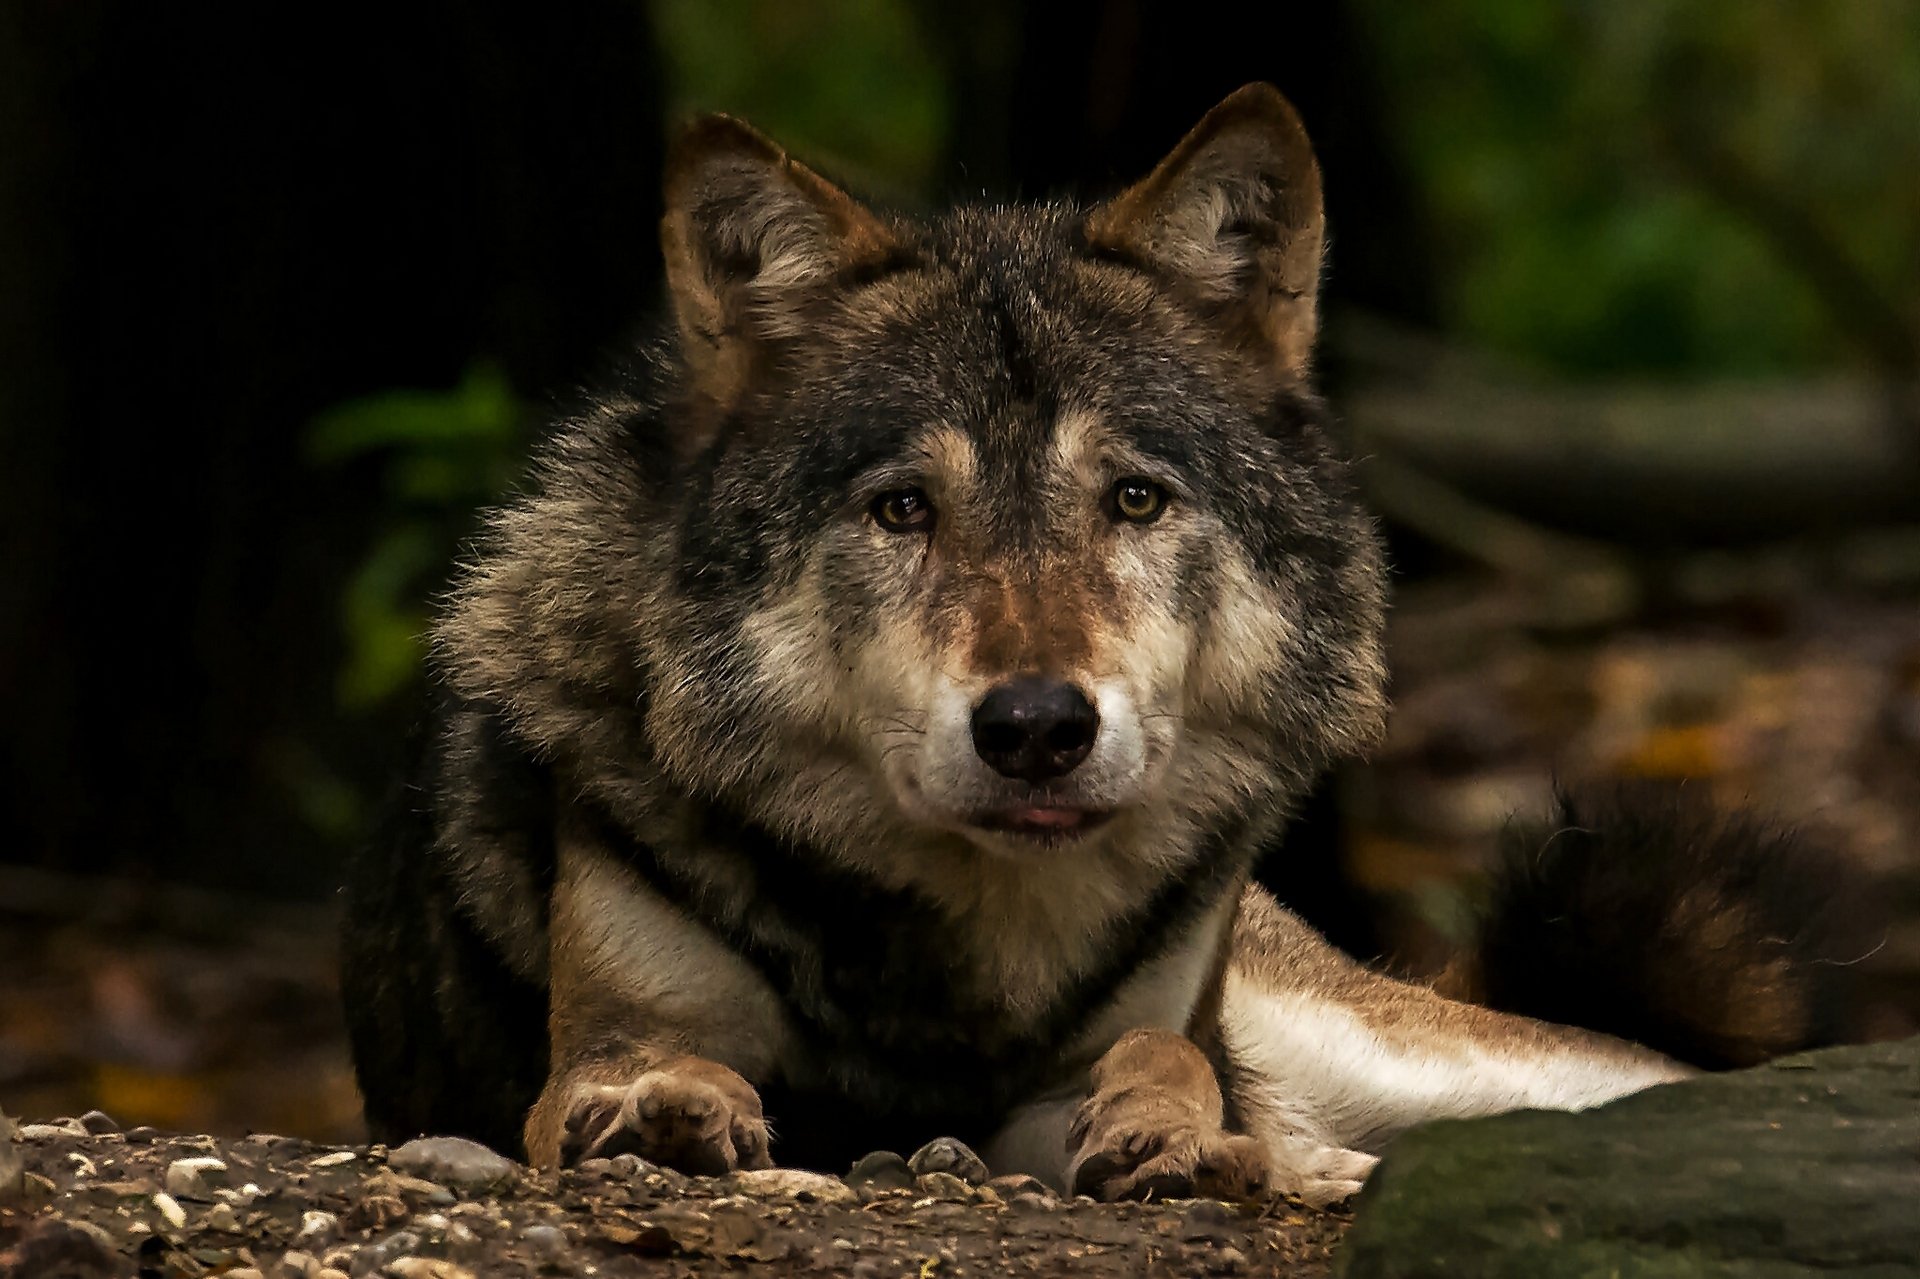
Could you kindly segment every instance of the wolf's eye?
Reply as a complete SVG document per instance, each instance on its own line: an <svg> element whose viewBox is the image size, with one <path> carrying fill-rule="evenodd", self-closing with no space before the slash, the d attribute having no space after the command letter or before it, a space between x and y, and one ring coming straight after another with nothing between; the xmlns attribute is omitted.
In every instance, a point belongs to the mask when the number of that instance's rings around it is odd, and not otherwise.
<svg viewBox="0 0 1920 1279"><path fill-rule="evenodd" d="M1117 481L1109 495L1114 517L1136 523L1151 523L1164 512L1168 496L1166 488L1152 481L1138 477L1128 477Z"/></svg>
<svg viewBox="0 0 1920 1279"><path fill-rule="evenodd" d="M896 533L927 529L931 525L934 513L932 504L924 492L918 489L909 488L885 492L875 498L870 508L873 518L883 528Z"/></svg>

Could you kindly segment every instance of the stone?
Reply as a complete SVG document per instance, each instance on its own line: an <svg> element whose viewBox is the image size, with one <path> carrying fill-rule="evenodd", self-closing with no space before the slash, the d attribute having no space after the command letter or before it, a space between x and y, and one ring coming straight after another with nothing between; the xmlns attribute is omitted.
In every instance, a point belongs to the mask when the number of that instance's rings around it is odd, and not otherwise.
<svg viewBox="0 0 1920 1279"><path fill-rule="evenodd" d="M336 1237L341 1226L337 1214L320 1210L310 1210L303 1213L301 1228L297 1236L298 1242L313 1247L323 1246Z"/></svg>
<svg viewBox="0 0 1920 1279"><path fill-rule="evenodd" d="M173 1160L169 1165L163 1178L167 1192L177 1198L203 1200L212 1198L214 1189L225 1185L228 1168L222 1160L208 1156L200 1156Z"/></svg>
<svg viewBox="0 0 1920 1279"><path fill-rule="evenodd" d="M519 1166L480 1143L457 1137L416 1138L393 1150L388 1157L389 1166L400 1172L421 1177L467 1193L484 1193L512 1185L519 1176Z"/></svg>
<svg viewBox="0 0 1920 1279"><path fill-rule="evenodd" d="M731 1184L734 1189L757 1198L791 1198L828 1204L858 1203L858 1193L841 1179L824 1174L797 1169L773 1168L738 1172L731 1177Z"/></svg>
<svg viewBox="0 0 1920 1279"><path fill-rule="evenodd" d="M266 1279L259 1269L248 1267L242 1267L223 1271L224 1279Z"/></svg>
<svg viewBox="0 0 1920 1279"><path fill-rule="evenodd" d="M551 1257L561 1255L568 1248L568 1240L564 1231L552 1225L533 1225L522 1231L521 1239L531 1252L539 1256Z"/></svg>
<svg viewBox="0 0 1920 1279"><path fill-rule="evenodd" d="M422 1241L416 1233L404 1230L395 1232L384 1239L360 1249L353 1257L349 1266L350 1274L357 1279L389 1267L398 1260L408 1258L420 1248Z"/></svg>
<svg viewBox="0 0 1920 1279"><path fill-rule="evenodd" d="M44 1217L32 1222L11 1246L0 1252L0 1273L9 1276L60 1276L64 1279L118 1279L128 1272L129 1264L112 1246L99 1229Z"/></svg>
<svg viewBox="0 0 1920 1279"><path fill-rule="evenodd" d="M229 1233L239 1233L242 1228L233 1206L224 1202L215 1204L203 1215L202 1224L205 1229Z"/></svg>
<svg viewBox="0 0 1920 1279"><path fill-rule="evenodd" d="M36 1143L88 1135L83 1130L77 1131L63 1124L29 1124L18 1127L17 1134L20 1140Z"/></svg>
<svg viewBox="0 0 1920 1279"><path fill-rule="evenodd" d="M473 1272L451 1261L442 1259L422 1257L406 1257L387 1263L384 1273L398 1279L475 1279Z"/></svg>
<svg viewBox="0 0 1920 1279"><path fill-rule="evenodd" d="M78 1122L89 1134L98 1136L103 1135L116 1134L121 1131L120 1126L111 1116L100 1110L96 1109L87 1112L79 1117Z"/></svg>
<svg viewBox="0 0 1920 1279"><path fill-rule="evenodd" d="M918 1186L924 1195L937 1201L952 1202L966 1202L972 1200L972 1188L966 1181L951 1173L940 1171L934 1171L920 1175L917 1180Z"/></svg>
<svg viewBox="0 0 1920 1279"><path fill-rule="evenodd" d="M1805 1053L1755 1068L1658 1087L1583 1113L1521 1112L1484 1119L1432 1123L1397 1138L1360 1196L1337 1266L1344 1279L1461 1274L1486 1279L1558 1279L1562 1276L1711 1274L1729 1279L1775 1276L1907 1273L1920 1248L1920 1037L1908 1041Z"/></svg>
<svg viewBox="0 0 1920 1279"><path fill-rule="evenodd" d="M1008 1174L990 1179L985 1185L996 1191L1002 1199L1011 1200L1020 1195L1035 1195L1050 1199L1057 1197L1051 1188L1038 1178L1028 1174Z"/></svg>
<svg viewBox="0 0 1920 1279"><path fill-rule="evenodd" d="M299 1250L290 1250L281 1257L276 1268L277 1279L309 1279L320 1267L320 1262L310 1253Z"/></svg>
<svg viewBox="0 0 1920 1279"><path fill-rule="evenodd" d="M988 1178L989 1172L984 1162L966 1145L955 1138L941 1137L928 1142L909 1158L908 1167L918 1177L935 1172L948 1173L971 1185L983 1184Z"/></svg>
<svg viewBox="0 0 1920 1279"><path fill-rule="evenodd" d="M870 1187L877 1191L909 1189L914 1186L915 1176L906 1159L895 1152L882 1150L869 1153L854 1163L844 1179L849 1185Z"/></svg>

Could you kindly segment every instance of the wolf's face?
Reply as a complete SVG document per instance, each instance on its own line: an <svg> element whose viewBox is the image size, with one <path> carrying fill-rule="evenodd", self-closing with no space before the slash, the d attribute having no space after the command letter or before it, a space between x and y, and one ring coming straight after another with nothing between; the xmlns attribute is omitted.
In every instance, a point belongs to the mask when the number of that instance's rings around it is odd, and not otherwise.
<svg viewBox="0 0 1920 1279"><path fill-rule="evenodd" d="M676 545L650 630L648 731L660 758L689 785L727 796L779 827L842 847L953 835L1000 854L1103 839L1105 830L1205 829L1248 807L1274 807L1334 755L1364 746L1381 719L1380 572L1375 542L1324 439L1305 375L1321 249L1318 173L1293 113L1268 90L1230 98L1148 179L1104 207L967 210L925 225L881 220L732 121L709 121L686 142L671 172L665 237L687 375L663 502L672 506Z"/></svg>

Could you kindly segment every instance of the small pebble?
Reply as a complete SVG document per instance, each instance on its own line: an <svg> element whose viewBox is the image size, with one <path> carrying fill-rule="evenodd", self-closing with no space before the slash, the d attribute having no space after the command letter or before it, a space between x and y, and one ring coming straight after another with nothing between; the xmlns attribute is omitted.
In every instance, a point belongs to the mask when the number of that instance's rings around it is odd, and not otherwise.
<svg viewBox="0 0 1920 1279"><path fill-rule="evenodd" d="M438 1213L430 1213L416 1219L415 1224L419 1229L437 1232L445 1232L451 1224L447 1217Z"/></svg>
<svg viewBox="0 0 1920 1279"><path fill-rule="evenodd" d="M198 1199L212 1198L212 1190L224 1183L228 1165L217 1158L202 1156L178 1159L169 1164L164 1179L167 1192L179 1198Z"/></svg>
<svg viewBox="0 0 1920 1279"><path fill-rule="evenodd" d="M388 1157L389 1166L401 1172L422 1177L459 1190L481 1192L503 1187L518 1179L518 1165L479 1143L456 1137L417 1138L393 1150Z"/></svg>
<svg viewBox="0 0 1920 1279"><path fill-rule="evenodd" d="M346 1272L334 1267L323 1267L312 1274L312 1279L352 1279Z"/></svg>
<svg viewBox="0 0 1920 1279"><path fill-rule="evenodd" d="M614 1162L610 1158L597 1157L582 1162L575 1167L575 1171L581 1174L595 1176L613 1176L615 1172Z"/></svg>
<svg viewBox="0 0 1920 1279"><path fill-rule="evenodd" d="M139 1125L126 1130L125 1137L131 1143L148 1143L157 1138L160 1134L156 1128L148 1125Z"/></svg>
<svg viewBox="0 0 1920 1279"><path fill-rule="evenodd" d="M357 1152L346 1150L332 1152L315 1158L311 1162L310 1166L314 1168L328 1168L340 1166L355 1161L358 1157Z"/></svg>
<svg viewBox="0 0 1920 1279"><path fill-rule="evenodd" d="M986 1164L966 1145L953 1137L941 1137L929 1142L913 1154L908 1161L909 1168L917 1177L936 1172L948 1173L973 1186L987 1181L989 1173Z"/></svg>
<svg viewBox="0 0 1920 1279"><path fill-rule="evenodd" d="M1246 1255L1240 1250L1232 1246L1227 1246L1220 1249L1215 1255L1217 1267L1221 1269L1232 1270L1240 1268L1246 1262Z"/></svg>
<svg viewBox="0 0 1920 1279"><path fill-rule="evenodd" d="M473 1272L453 1262L442 1259L422 1257L406 1257L388 1263L384 1272L398 1279L475 1279Z"/></svg>
<svg viewBox="0 0 1920 1279"><path fill-rule="evenodd" d="M1052 1209L1058 1206L1058 1201L1055 1197L1029 1192L1023 1192L1013 1195L1010 1201L1013 1206L1034 1210Z"/></svg>
<svg viewBox="0 0 1920 1279"><path fill-rule="evenodd" d="M858 1202L858 1193L839 1178L799 1169L774 1168L740 1172L733 1175L732 1183L738 1190L757 1197L782 1197L830 1204Z"/></svg>
<svg viewBox="0 0 1920 1279"><path fill-rule="evenodd" d="M226 1203L217 1203L206 1212L202 1220L205 1228L228 1233L238 1233L241 1229L237 1216L232 1206Z"/></svg>
<svg viewBox="0 0 1920 1279"><path fill-rule="evenodd" d="M618 1155L609 1161L613 1173L622 1178L631 1179L642 1175L654 1167L631 1152Z"/></svg>
<svg viewBox="0 0 1920 1279"><path fill-rule="evenodd" d="M297 1237L300 1242L313 1245L323 1245L335 1236L339 1228L339 1219L335 1213L318 1210L310 1210L303 1213L301 1229Z"/></svg>
<svg viewBox="0 0 1920 1279"><path fill-rule="evenodd" d="M909 1189L914 1183L914 1175L906 1160L896 1152L882 1150L869 1153L854 1163L844 1179L850 1185L871 1187L875 1190Z"/></svg>
<svg viewBox="0 0 1920 1279"><path fill-rule="evenodd" d="M187 1219L183 1207L169 1194L163 1192L152 1195L152 1203L171 1227L177 1230L185 1227Z"/></svg>
<svg viewBox="0 0 1920 1279"><path fill-rule="evenodd" d="M78 1122L90 1135L104 1135L120 1133L120 1126L111 1116L100 1110L91 1110L80 1116Z"/></svg>
<svg viewBox="0 0 1920 1279"><path fill-rule="evenodd" d="M76 1134L64 1126L53 1124L29 1124L20 1126L17 1130L17 1135L20 1140L38 1142L72 1137Z"/></svg>
<svg viewBox="0 0 1920 1279"><path fill-rule="evenodd" d="M283 1255L276 1268L276 1276L280 1279L309 1279L320 1267L319 1260L307 1252L299 1250L290 1250Z"/></svg>
<svg viewBox="0 0 1920 1279"><path fill-rule="evenodd" d="M224 1279L265 1279L263 1274L259 1269L248 1267L242 1267L229 1270L223 1272Z"/></svg>
<svg viewBox="0 0 1920 1279"><path fill-rule="evenodd" d="M995 1190L1003 1199L1010 1199L1022 1194L1036 1195L1051 1199L1056 1197L1052 1189L1038 1178L1028 1174L1008 1174L990 1179L985 1185Z"/></svg>
<svg viewBox="0 0 1920 1279"><path fill-rule="evenodd" d="M557 1256L564 1252L569 1244L565 1231L550 1225L535 1225L527 1228L522 1232L521 1239L535 1254L543 1256Z"/></svg>
<svg viewBox="0 0 1920 1279"><path fill-rule="evenodd" d="M923 1194L936 1200L950 1202L965 1202L972 1198L971 1188L966 1181L950 1172L934 1171L920 1175L918 1184Z"/></svg>

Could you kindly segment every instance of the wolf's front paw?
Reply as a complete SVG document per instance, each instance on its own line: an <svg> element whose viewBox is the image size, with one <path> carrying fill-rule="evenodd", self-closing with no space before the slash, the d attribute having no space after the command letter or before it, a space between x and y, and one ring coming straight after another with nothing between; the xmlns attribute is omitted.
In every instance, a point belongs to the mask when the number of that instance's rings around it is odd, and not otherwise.
<svg viewBox="0 0 1920 1279"><path fill-rule="evenodd" d="M1103 1200L1191 1198L1253 1199L1267 1196L1273 1181L1272 1169L1263 1145L1250 1136L1230 1134L1210 1123L1180 1096L1155 1088L1131 1087L1092 1096L1078 1111L1068 1138L1075 1153L1067 1171L1070 1191Z"/></svg>
<svg viewBox="0 0 1920 1279"><path fill-rule="evenodd" d="M720 1175L733 1170L769 1168L768 1133L758 1095L746 1080L724 1065L694 1057L683 1057L646 1072L627 1085L582 1085L575 1090L566 1113L560 1160L571 1166L587 1159L629 1153L692 1175Z"/></svg>
<svg viewBox="0 0 1920 1279"><path fill-rule="evenodd" d="M1272 1151L1273 1177L1270 1188L1275 1192L1293 1195L1316 1207L1326 1207L1349 1198L1358 1192L1364 1181L1380 1160L1377 1156L1346 1148L1319 1144L1306 1140L1281 1141Z"/></svg>

